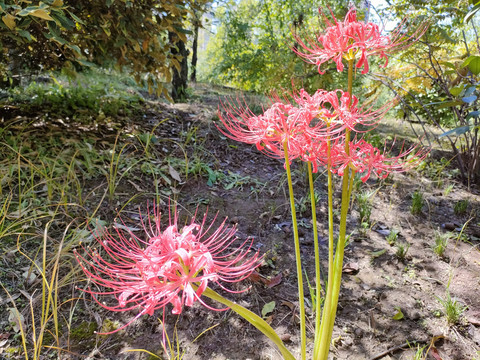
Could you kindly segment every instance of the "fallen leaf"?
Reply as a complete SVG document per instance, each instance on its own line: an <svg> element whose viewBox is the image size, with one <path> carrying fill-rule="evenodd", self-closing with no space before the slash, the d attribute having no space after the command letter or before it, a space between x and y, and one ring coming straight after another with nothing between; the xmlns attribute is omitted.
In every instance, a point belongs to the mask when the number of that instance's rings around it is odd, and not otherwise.
<svg viewBox="0 0 480 360"><path fill-rule="evenodd" d="M397 310L397 313L391 318L394 320L400 320L404 319L404 315L400 307L395 307L395 310Z"/></svg>
<svg viewBox="0 0 480 360"><path fill-rule="evenodd" d="M168 167L170 176L175 180L181 183L181 179L179 174L170 164Z"/></svg>
<svg viewBox="0 0 480 360"><path fill-rule="evenodd" d="M115 222L114 225L113 223L115 229L119 229L124 230L130 232L140 231L141 229L139 228L126 226L126 225Z"/></svg>
<svg viewBox="0 0 480 360"><path fill-rule="evenodd" d="M389 230L377 229L379 230L374 230L378 233L382 235L387 236L390 234L390 230Z"/></svg>
<svg viewBox="0 0 480 360"><path fill-rule="evenodd" d="M441 356L439 354L437 349L433 347L430 350L430 354L437 360L442 360Z"/></svg>
<svg viewBox="0 0 480 360"><path fill-rule="evenodd" d="M265 284L265 277L264 277L260 274L257 272L255 271L251 273L248 278L249 280L256 283L260 283Z"/></svg>
<svg viewBox="0 0 480 360"><path fill-rule="evenodd" d="M27 284L28 285L30 285L34 283L36 279L36 276L32 271L28 270L21 275L24 277Z"/></svg>
<svg viewBox="0 0 480 360"><path fill-rule="evenodd" d="M0 306L2 306L7 303L11 301L13 301L17 299L19 296L20 298L20 294L16 293L18 294L14 294L11 296L11 300L9 297L4 298L0 298Z"/></svg>
<svg viewBox="0 0 480 360"><path fill-rule="evenodd" d="M359 272L359 264L356 262L348 262L350 263L346 263L343 268L342 271L344 274L355 274Z"/></svg>
<svg viewBox="0 0 480 360"><path fill-rule="evenodd" d="M287 306L291 311L294 311L295 307L295 306L292 302L288 301L283 301L282 300L281 305Z"/></svg>
<svg viewBox="0 0 480 360"><path fill-rule="evenodd" d="M134 182L130 180L127 180L127 182L128 182L133 186L134 186L137 191L140 192L145 192L141 187Z"/></svg>
<svg viewBox="0 0 480 360"><path fill-rule="evenodd" d="M32 301L32 296L25 291L24 291L20 289L19 288L19 292L23 295L30 301Z"/></svg>
<svg viewBox="0 0 480 360"><path fill-rule="evenodd" d="M386 249L382 249L382 250L371 252L371 256L374 258L380 257L382 255L386 253Z"/></svg>
<svg viewBox="0 0 480 360"><path fill-rule="evenodd" d="M271 301L271 302L265 304L262 309L261 313L264 318L269 314L275 309L276 303L275 301Z"/></svg>
<svg viewBox="0 0 480 360"><path fill-rule="evenodd" d="M10 313L8 319L9 323L13 324L12 325L13 330L17 333L19 333L21 329L25 329L25 320L22 314L18 312L19 311L15 308L8 308L8 309Z"/></svg>
<svg viewBox="0 0 480 360"><path fill-rule="evenodd" d="M467 313L467 315L466 317L468 322L475 326L480 326L480 311L476 311L478 312Z"/></svg>
<svg viewBox="0 0 480 360"><path fill-rule="evenodd" d="M284 335L280 335L280 339L285 342L289 342L291 339L291 335L289 334L282 334Z"/></svg>
<svg viewBox="0 0 480 360"><path fill-rule="evenodd" d="M275 287L273 286L279 285L282 281L282 274L280 271L280 273L271 279L268 280L266 284L267 287L270 288Z"/></svg>

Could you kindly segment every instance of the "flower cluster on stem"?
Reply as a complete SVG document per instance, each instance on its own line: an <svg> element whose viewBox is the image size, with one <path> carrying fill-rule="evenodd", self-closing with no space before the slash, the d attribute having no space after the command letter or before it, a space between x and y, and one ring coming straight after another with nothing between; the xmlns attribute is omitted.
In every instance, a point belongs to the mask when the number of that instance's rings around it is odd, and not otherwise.
<svg viewBox="0 0 480 360"><path fill-rule="evenodd" d="M235 235L236 227L227 227L225 219L218 227L214 227L214 221L207 226L207 214L199 224L193 216L189 225L179 228L178 223L178 213L169 216L169 225L162 231L160 214L155 208L152 220L149 214L146 221L142 221L143 235L139 236L125 226L116 229L114 234L107 231L96 237L101 249L91 248L84 249L85 256L75 251L76 258L90 281L97 285L96 290L90 287L84 291L91 294L100 305L111 311L125 311L137 309L139 313L126 324L116 331L120 330L144 314L153 315L154 311L171 304L173 314L181 314L183 305L191 306L197 301L211 310L226 310L214 308L205 303L201 297L209 283L215 283L223 289L231 292L235 292L224 287L221 282L231 283L240 281L249 276L260 263L261 259L258 252L250 255L252 239L247 239L233 250L229 249L237 239ZM100 301L97 296L113 295L116 299L116 304L108 305Z"/></svg>
<svg viewBox="0 0 480 360"><path fill-rule="evenodd" d="M388 62L388 53L410 45L420 37L427 27L421 24L410 36L405 36L403 23L389 36L383 35L376 24L358 21L355 8L350 8L343 21L339 21L332 15L333 23L319 10L325 22L325 29L314 38L303 41L296 35L297 46L293 49L303 59L316 65L320 74L324 73L321 68L322 64L331 61L335 62L338 71L343 71L346 60L348 71L347 91L337 89L332 91L318 90L312 95L302 89L284 97L272 96L272 105L259 115L254 114L248 107L232 101L225 103L219 117L222 124L219 129L224 135L238 141L256 145L257 149L272 157L284 159L289 189L298 280L301 344L301 359L306 360L306 332L303 296L302 261L300 254L290 164L295 158L308 163L308 167L312 209L312 223L316 225L316 210L312 172L317 172L320 166L327 169L329 233L329 249L328 286L325 290L325 300L322 310L317 300L313 359L327 360L338 303L342 273L344 250L346 243L346 227L355 174L359 174L362 181L366 182L372 174L384 179L391 172L405 171L414 166L426 155L428 151L414 147L404 150L403 145L398 156L389 156L358 135L352 137L352 133L361 134L370 131L392 106L393 102L385 104L377 109L362 107L357 97L353 93L353 80L354 68L362 68L362 75L369 71L368 57L376 55L385 60L385 67ZM339 232L336 248L334 242L333 206L333 174L342 177L342 193ZM314 225L314 238L316 279L321 279L318 235ZM316 297L320 299L321 283L316 283Z"/></svg>
<svg viewBox="0 0 480 360"><path fill-rule="evenodd" d="M354 60L356 68L363 68L361 74L369 73L369 65L368 58L376 55L385 60L384 67L388 64L388 54L406 48L421 37L427 28L427 23L422 23L409 34L409 29L405 26L405 22L400 23L388 36L383 34L378 25L371 22L358 21L356 10L353 6L346 15L343 21L338 21L330 10L333 23L320 8L319 12L325 27L315 37L302 40L299 36L295 36L298 46L293 49L294 52L308 62L316 65L320 74L324 74L320 67L326 62L334 61L338 72L344 71L344 61Z"/></svg>

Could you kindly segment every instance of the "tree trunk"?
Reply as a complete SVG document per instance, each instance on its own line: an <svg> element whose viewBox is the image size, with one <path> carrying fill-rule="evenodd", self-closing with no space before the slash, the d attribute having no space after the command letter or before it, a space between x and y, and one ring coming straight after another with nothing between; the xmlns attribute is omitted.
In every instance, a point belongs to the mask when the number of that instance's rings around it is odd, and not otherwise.
<svg viewBox="0 0 480 360"><path fill-rule="evenodd" d="M198 15L196 11L194 14L194 35L192 47L191 74L190 80L193 82L196 82L196 72L197 60L198 40L198 36L200 24L200 19L198 19Z"/></svg>
<svg viewBox="0 0 480 360"><path fill-rule="evenodd" d="M171 53L179 60L180 64L180 73L175 66L172 66L172 85L171 96L174 101L182 100L186 98L186 93L188 77L188 64L187 59L188 55L188 51L185 44L176 34L169 32L169 39L172 46L171 49Z"/></svg>

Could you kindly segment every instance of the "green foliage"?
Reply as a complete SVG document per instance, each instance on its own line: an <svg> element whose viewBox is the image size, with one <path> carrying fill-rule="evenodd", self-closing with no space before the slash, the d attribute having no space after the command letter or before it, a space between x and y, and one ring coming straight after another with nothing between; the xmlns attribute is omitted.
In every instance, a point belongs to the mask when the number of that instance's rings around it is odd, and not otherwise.
<svg viewBox="0 0 480 360"><path fill-rule="evenodd" d="M445 298L442 299L437 297L437 301L442 305L444 314L449 325L453 325L458 324L464 312L468 307L463 305L456 299L451 297L450 292L447 290Z"/></svg>
<svg viewBox="0 0 480 360"><path fill-rule="evenodd" d="M58 64L60 54L71 58L81 58L82 54L78 47L64 38L62 33L75 30L75 21L81 21L72 12L72 8L65 4L63 0L46 0L35 5L28 1L2 0L0 4L0 51L8 58L13 54L8 50L13 48L16 53L15 59L23 61L33 60L27 65L32 66L34 61L40 61L44 64ZM38 47L32 47L31 43L36 43Z"/></svg>
<svg viewBox="0 0 480 360"><path fill-rule="evenodd" d="M443 257L446 250L446 249L448 242L452 236L452 234L450 233L443 233L436 231L435 234L435 243L432 247L433 250L436 255L440 257Z"/></svg>
<svg viewBox="0 0 480 360"><path fill-rule="evenodd" d="M375 192L364 191L356 195L356 200L358 205L358 209L360 217L360 222L361 224L366 223L367 225L370 224L370 218L372 210L372 200L374 193Z"/></svg>
<svg viewBox="0 0 480 360"><path fill-rule="evenodd" d="M128 115L143 102L143 98L132 84L115 73L108 74L104 71L91 69L78 75L75 81L63 76L52 78L52 82L48 83L33 82L25 87L19 86L9 90L9 102L20 105L26 113L42 111L61 116L71 116L75 119L86 120L91 119L92 115L96 120L98 115L102 114L106 116Z"/></svg>
<svg viewBox="0 0 480 360"><path fill-rule="evenodd" d="M479 39L478 32L473 28L474 22L469 20L478 9L474 11L468 0L457 1L453 7L450 0L418 1L394 0L383 14L398 22L404 19L428 19L430 25L422 39L414 46L405 51L398 57L400 61L394 70L388 73L392 80L385 82L394 92L403 96L401 114L407 119L427 122L439 128L444 133L439 138L446 138L453 151L462 180L468 184L480 182L480 167L474 154L479 154L478 127L480 90L478 86L480 70L480 57L476 53ZM415 27L415 20L410 24Z"/></svg>
<svg viewBox="0 0 480 360"><path fill-rule="evenodd" d="M391 246L395 245L398 239L398 237L399 231L394 229L393 228L387 236L386 239L389 245Z"/></svg>
<svg viewBox="0 0 480 360"><path fill-rule="evenodd" d="M172 36L186 43L188 31L183 27L187 16L193 10L203 5L206 1L179 0L166 2L138 1L125 0L109 1L97 0L91 1L55 0L48 0L36 6L24 1L7 0L0 2L0 15L3 14L0 29L1 40L0 49L7 58L5 62L11 68L3 72L3 76L11 76L40 69L55 70L61 67L73 76L79 67L96 64L105 67L117 66L128 71L151 92L168 95L165 84L171 82L171 68L180 69L181 55L172 55Z"/></svg>
<svg viewBox="0 0 480 360"><path fill-rule="evenodd" d="M424 360L425 356L424 357L424 352L425 352L428 346L428 344L421 347L420 345L417 345L415 354L414 355L412 359L413 360Z"/></svg>
<svg viewBox="0 0 480 360"><path fill-rule="evenodd" d="M403 261L406 259L407 253L411 245L409 244L403 244L397 243L397 250L395 255L399 260Z"/></svg>
<svg viewBox="0 0 480 360"><path fill-rule="evenodd" d="M464 199L464 200L457 201L454 206L454 213L457 215L462 215L466 213L469 203L468 199Z"/></svg>
<svg viewBox="0 0 480 360"><path fill-rule="evenodd" d="M423 194L419 191L415 191L412 195L412 203L410 208L410 212L414 215L416 215L421 214L424 203L424 201Z"/></svg>
<svg viewBox="0 0 480 360"><path fill-rule="evenodd" d="M211 81L229 85L246 90L259 91L266 91L281 87L290 89L292 80L299 86L306 88L330 88L335 79L346 76L335 71L328 72L320 77L315 66L310 64L305 64L291 49L296 45L292 32L300 35L305 32L314 33L318 23L318 7L325 7L329 4L335 12L342 15L346 12L346 4L323 1L313 3L309 1L244 0L237 2L231 0L224 5L217 7L216 14L219 25L214 28L215 36L209 42L206 56L199 71L199 77Z"/></svg>

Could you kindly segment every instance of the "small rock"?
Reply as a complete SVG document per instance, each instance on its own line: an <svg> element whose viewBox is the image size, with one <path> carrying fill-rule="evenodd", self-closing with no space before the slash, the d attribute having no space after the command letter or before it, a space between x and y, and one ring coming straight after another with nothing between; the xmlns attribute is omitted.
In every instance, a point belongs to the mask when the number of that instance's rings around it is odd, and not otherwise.
<svg viewBox="0 0 480 360"><path fill-rule="evenodd" d="M364 337L363 336L363 330L360 328L356 328L354 331L355 337L360 338Z"/></svg>
<svg viewBox="0 0 480 360"><path fill-rule="evenodd" d="M466 317L468 322L473 325L476 326L480 326L480 311L476 311L478 312L473 312L467 313L467 315Z"/></svg>
<svg viewBox="0 0 480 360"><path fill-rule="evenodd" d="M416 311L412 313L410 317L411 320L416 321L420 319L421 318L421 314L418 312Z"/></svg>
<svg viewBox="0 0 480 360"><path fill-rule="evenodd" d="M343 344L344 346L349 347L353 345L353 340L352 338L348 336L349 337L344 338Z"/></svg>
<svg viewBox="0 0 480 360"><path fill-rule="evenodd" d="M362 283L361 286L363 289L367 291L371 289L371 288L368 284L364 283Z"/></svg>

